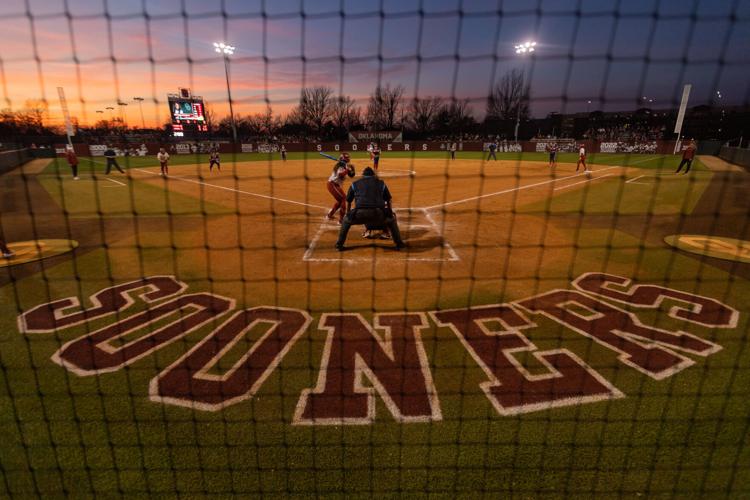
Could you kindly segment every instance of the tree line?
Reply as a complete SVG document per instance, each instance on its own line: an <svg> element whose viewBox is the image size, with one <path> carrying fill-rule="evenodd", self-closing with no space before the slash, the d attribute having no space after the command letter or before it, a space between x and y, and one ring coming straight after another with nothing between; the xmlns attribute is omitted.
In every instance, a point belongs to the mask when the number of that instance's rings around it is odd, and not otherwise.
<svg viewBox="0 0 750 500"><path fill-rule="evenodd" d="M336 94L331 87L323 86L306 87L301 90L299 102L285 116L277 115L270 106L260 113L234 116L239 138L280 136L321 139L344 139L348 131L367 130L403 130L407 138L420 139L438 136L458 138L470 134L498 134L511 136L517 116L524 120L529 117L529 87L521 71L513 70L502 77L492 89L485 103L472 102L468 100L433 96L407 98L404 86L386 84L377 86L362 105L350 96ZM46 110L41 105L18 111L4 110L0 112L0 136L24 136L65 134L61 127L49 127L44 120ZM100 120L90 127L74 125L77 134L121 135L130 131L121 117ZM229 116L218 118L209 104L205 110L206 123L212 136L231 137L232 124ZM484 103L483 119L477 119L475 107ZM171 125L168 121L159 132L168 135Z"/></svg>
<svg viewBox="0 0 750 500"><path fill-rule="evenodd" d="M282 117L274 114L271 107L260 113L235 117L235 121L240 137L271 136L275 135L317 138L344 138L348 131L365 130L402 130L410 137L418 139L434 136L447 136L458 137L468 134L492 133L511 135L517 117L525 121L529 116L529 87L521 71L513 70L506 74L492 89L484 104L484 116L481 121L476 117L474 105L470 100L431 96L406 98L404 86L387 84L376 86L363 106L348 95L337 95L332 88L325 86L309 87L302 89L299 102L286 116ZM225 117L215 124L213 116L207 116L208 125L222 135L229 135L231 131L231 118Z"/></svg>

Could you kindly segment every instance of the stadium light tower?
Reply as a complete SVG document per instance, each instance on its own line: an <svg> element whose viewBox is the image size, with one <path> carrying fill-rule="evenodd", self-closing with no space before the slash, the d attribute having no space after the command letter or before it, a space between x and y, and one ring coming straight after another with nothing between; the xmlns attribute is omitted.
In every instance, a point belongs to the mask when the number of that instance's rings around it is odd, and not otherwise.
<svg viewBox="0 0 750 500"><path fill-rule="evenodd" d="M230 117L234 142L237 143L237 133L233 111L229 73L229 56L233 55L236 47L220 42L215 42L214 44L215 52L222 55L224 62L227 90L230 113Z"/></svg>
<svg viewBox="0 0 750 500"><path fill-rule="evenodd" d="M537 43L536 41L527 41L519 44L514 45L515 53L522 56L526 54L531 54L535 52ZM515 129L515 141L518 145L518 133L520 125L520 117L521 105L523 97L523 89L522 87L517 110L517 119ZM525 68L522 68L522 82L525 83Z"/></svg>
<svg viewBox="0 0 750 500"><path fill-rule="evenodd" d="M125 108L129 105L128 104L122 101L118 100L117 105L120 109L121 117L123 120L123 124L126 129L127 129L127 112Z"/></svg>
<svg viewBox="0 0 750 500"><path fill-rule="evenodd" d="M133 100L134 101L138 102L142 121L142 128L145 129L145 120L142 105L143 100L144 102L144 98L140 97L134 97Z"/></svg>

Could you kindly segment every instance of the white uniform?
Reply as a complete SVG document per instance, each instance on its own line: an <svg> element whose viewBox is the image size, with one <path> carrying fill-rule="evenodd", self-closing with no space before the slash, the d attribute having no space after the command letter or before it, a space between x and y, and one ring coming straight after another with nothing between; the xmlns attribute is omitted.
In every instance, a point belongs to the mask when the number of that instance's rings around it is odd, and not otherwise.
<svg viewBox="0 0 750 500"><path fill-rule="evenodd" d="M157 154L157 158L160 163L163 163L168 161L170 157L168 153L164 152L165 153L160 152Z"/></svg>
<svg viewBox="0 0 750 500"><path fill-rule="evenodd" d="M332 182L339 186L343 186L346 177L347 169L344 167L337 167L327 181Z"/></svg>

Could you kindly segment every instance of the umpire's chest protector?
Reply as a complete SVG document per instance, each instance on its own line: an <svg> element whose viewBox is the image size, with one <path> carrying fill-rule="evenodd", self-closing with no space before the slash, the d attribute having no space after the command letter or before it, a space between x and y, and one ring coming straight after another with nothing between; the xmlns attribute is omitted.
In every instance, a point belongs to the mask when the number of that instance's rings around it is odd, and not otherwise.
<svg viewBox="0 0 750 500"><path fill-rule="evenodd" d="M384 197L385 183L380 179L374 176L366 176L354 182L352 186L353 187L357 208L381 208L385 207L385 201Z"/></svg>

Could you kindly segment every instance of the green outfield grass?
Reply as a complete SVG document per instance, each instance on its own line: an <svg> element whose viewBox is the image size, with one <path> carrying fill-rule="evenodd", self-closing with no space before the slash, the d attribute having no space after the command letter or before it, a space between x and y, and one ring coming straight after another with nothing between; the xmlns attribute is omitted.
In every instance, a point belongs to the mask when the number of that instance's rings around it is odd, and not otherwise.
<svg viewBox="0 0 750 500"><path fill-rule="evenodd" d="M508 280L489 282L451 271L448 264L439 263L439 280L464 280L473 293L459 306L515 301L552 288L571 288L570 281L584 272L604 271L716 298L740 310L738 328L722 330L688 324L691 334L721 344L722 350L706 358L690 356L697 364L663 380L655 380L618 362L615 353L538 315L532 318L537 325L524 333L542 350L570 348L627 396L621 399L510 416L498 415L479 386L488 379L452 332L432 325L421 334L439 396L444 420L430 423L398 424L376 396L376 422L360 426L295 426L290 423L301 391L315 386L326 334L316 328L320 313L254 398L213 413L149 401L148 382L209 332L207 326L118 372L78 377L49 359L62 344L113 322L111 317L50 334L19 334L16 315L41 303L71 296L86 298L105 287L147 275L176 274L189 284L189 292L211 292L238 299L238 308L276 303L278 282L271 278L247 284L243 274L263 271L243 269L230 276L216 273L204 257L186 258L204 243L199 233L205 223L195 215L218 218L236 213L233 203L211 202L135 179L125 189L105 180L60 181L55 174L69 175L65 162L58 159L28 182L39 182L45 202L95 231L106 222L114 233L131 215L146 216L151 223L133 222L132 233L116 234L110 248L96 247L1 281L0 306L0 495L87 498L91 496L141 498L147 495L191 498L245 496L356 498L360 497L477 498L481 491L494 492L489 496L610 498L618 490L623 497L741 497L750 482L750 450L748 446L750 350L748 346L750 280L670 248L635 224L613 226L613 217L642 217L646 224L668 224L671 217L692 213L712 178L699 161L692 182L638 185L600 180L584 188L562 191L547 199L514 206L514 214L536 217L534 224L548 223L566 241L564 250L552 248L535 275L514 275L510 261L496 263L509 273ZM590 164L631 166L651 173L676 168L677 156L603 154L590 156ZM274 256L273 272L291 264L306 269L296 288L336 282L341 273L354 273L354 267L336 264L317 275L307 264L278 262ZM671 304L637 313L642 322L674 331L687 325L665 315ZM267 154L223 155L223 161L267 161ZM128 168L157 166L153 158L130 158L119 162ZM498 158L547 161L545 153L499 154ZM172 166L208 161L205 155L174 156ZM517 358L539 373L544 369L532 356L521 353ZM304 224L299 215L281 214L279 224ZM383 281L385 287L410 287L408 280ZM102 167L98 160L82 159L83 170ZM40 214L36 223L66 231ZM445 158L445 153L421 153L413 158ZM480 159L480 153L458 153L460 159ZM183 247L170 237L175 233L190 241ZM146 309L141 300L123 316ZM576 155L561 154L560 162L575 162ZM289 159L320 157L290 153Z"/></svg>
<svg viewBox="0 0 750 500"><path fill-rule="evenodd" d="M590 153L587 160L590 165L620 165L646 169L654 169L675 170L681 159L681 155L629 154L603 153ZM382 153L381 163L387 167L387 158L441 158L449 160L449 153L440 151L432 152L414 152L395 151ZM235 162L260 161L279 160L279 154L247 153L221 155L225 164ZM549 158L547 153L526 152L528 153L497 153L498 159L513 161L538 161L547 162ZM173 154L170 159L170 165L208 164L209 154L197 154L181 155ZM136 168L158 164L154 155L144 157L120 157L117 162L124 168ZM103 157L89 158L80 158L82 171L103 169L105 162ZM63 158L58 158L47 168L46 173L60 172L63 176L68 174L67 164ZM316 153L308 152L304 153L288 153L288 160L318 160L323 157ZM457 159L486 159L489 153L475 152L457 152ZM577 153L558 153L558 163L576 163L578 159ZM352 152L351 157L358 162L369 162L369 154L365 152ZM693 170L707 170L697 157L693 163ZM326 152L335 157L337 152Z"/></svg>

